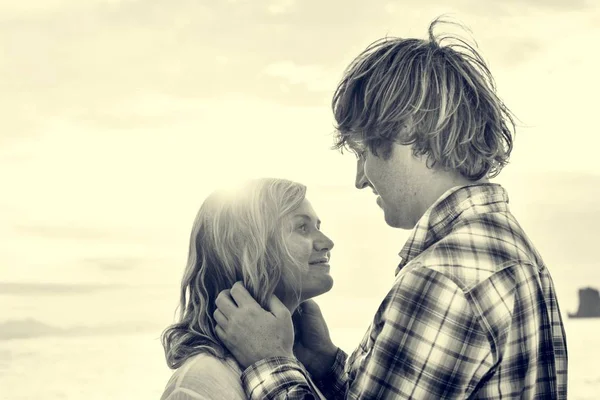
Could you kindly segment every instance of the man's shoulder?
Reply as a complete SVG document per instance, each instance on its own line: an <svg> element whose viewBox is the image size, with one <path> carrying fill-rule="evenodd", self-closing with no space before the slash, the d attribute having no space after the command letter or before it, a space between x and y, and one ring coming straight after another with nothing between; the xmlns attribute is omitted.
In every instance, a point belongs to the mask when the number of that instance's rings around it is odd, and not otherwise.
<svg viewBox="0 0 600 400"><path fill-rule="evenodd" d="M404 310L409 303L413 309L420 308L426 310L445 310L444 307L452 307L452 312L464 319L472 321L488 339L496 337L510 326L515 296L515 290L519 285L519 272L521 264L512 262L494 267L484 267L473 264L456 262L442 263L437 260L428 265L418 260L407 265L405 270L398 275L393 286L381 307L378 315L383 321L385 310L396 309ZM451 299L452 304L447 303Z"/></svg>
<svg viewBox="0 0 600 400"><path fill-rule="evenodd" d="M486 280L508 267L521 264L528 264L540 267L544 264L539 253L516 220L509 212L495 212L471 215L465 218L446 235L431 246L414 260L419 266L432 269L452 279L465 291Z"/></svg>

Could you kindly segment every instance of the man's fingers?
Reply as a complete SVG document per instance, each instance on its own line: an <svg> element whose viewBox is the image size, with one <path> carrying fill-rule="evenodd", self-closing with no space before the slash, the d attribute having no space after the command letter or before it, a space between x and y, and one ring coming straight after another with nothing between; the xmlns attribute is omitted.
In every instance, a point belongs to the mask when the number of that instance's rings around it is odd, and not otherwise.
<svg viewBox="0 0 600 400"><path fill-rule="evenodd" d="M224 328L217 324L215 327L215 332L220 341L221 341L230 352L232 352L232 350L235 350L235 347L231 345L231 343Z"/></svg>
<svg viewBox="0 0 600 400"><path fill-rule="evenodd" d="M234 312L238 308L236 304L233 300L230 294L230 290L227 289L220 292L215 301L215 304L217 307L226 318Z"/></svg>
<svg viewBox="0 0 600 400"><path fill-rule="evenodd" d="M269 311L278 318L281 317L289 316L289 309L279 300L277 296L273 295L272 295L268 303Z"/></svg>
<svg viewBox="0 0 600 400"><path fill-rule="evenodd" d="M302 313L302 314L313 315L320 315L322 314L320 308L316 302L314 300L310 299L301 303Z"/></svg>
<svg viewBox="0 0 600 400"><path fill-rule="evenodd" d="M240 308L244 307L248 308L253 307L261 307L254 299L241 282L237 281L230 290L231 296L238 306Z"/></svg>
<svg viewBox="0 0 600 400"><path fill-rule="evenodd" d="M220 340L227 346L227 342L228 342L226 338L226 334L222 327L220 325L216 325L215 327L215 331Z"/></svg>
<svg viewBox="0 0 600 400"><path fill-rule="evenodd" d="M219 325L224 328L227 326L228 321L226 316L217 308L213 314L213 316L218 325Z"/></svg>

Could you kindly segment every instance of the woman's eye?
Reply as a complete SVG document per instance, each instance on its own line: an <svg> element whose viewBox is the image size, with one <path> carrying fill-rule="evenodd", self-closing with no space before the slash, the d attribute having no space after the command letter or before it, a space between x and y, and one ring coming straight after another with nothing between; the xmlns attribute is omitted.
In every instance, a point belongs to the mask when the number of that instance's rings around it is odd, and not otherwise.
<svg viewBox="0 0 600 400"><path fill-rule="evenodd" d="M308 230L308 228L306 224L302 224L304 225L300 225L297 229L301 231L302 232L307 232Z"/></svg>

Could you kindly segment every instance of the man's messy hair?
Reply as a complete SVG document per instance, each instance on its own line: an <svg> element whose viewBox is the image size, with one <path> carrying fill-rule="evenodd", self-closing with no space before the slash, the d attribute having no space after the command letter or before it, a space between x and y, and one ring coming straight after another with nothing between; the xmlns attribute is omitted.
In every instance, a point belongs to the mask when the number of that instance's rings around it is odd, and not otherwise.
<svg viewBox="0 0 600 400"><path fill-rule="evenodd" d="M336 122L335 148L353 150L368 148L374 155L388 159L394 142L411 146L415 157L425 156L429 167L456 171L471 181L496 176L507 163L512 150L515 125L512 114L496 93L495 82L484 60L472 46L458 36L449 34L436 35L433 30L441 24L459 24L438 18L429 25L428 40L387 37L370 44L347 68L332 100L332 106Z"/></svg>

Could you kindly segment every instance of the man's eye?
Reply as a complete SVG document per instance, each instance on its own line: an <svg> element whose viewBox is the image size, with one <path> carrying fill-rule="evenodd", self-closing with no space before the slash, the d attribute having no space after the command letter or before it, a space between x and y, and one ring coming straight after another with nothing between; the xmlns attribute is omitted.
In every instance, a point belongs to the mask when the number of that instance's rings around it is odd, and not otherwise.
<svg viewBox="0 0 600 400"><path fill-rule="evenodd" d="M365 144L361 143L354 143L351 147L352 152L356 155L357 158L364 158L366 155L367 147Z"/></svg>
<svg viewBox="0 0 600 400"><path fill-rule="evenodd" d="M361 149L359 150L355 150L354 152L356 156L357 159L364 159L364 158L366 154L366 150L365 149Z"/></svg>

